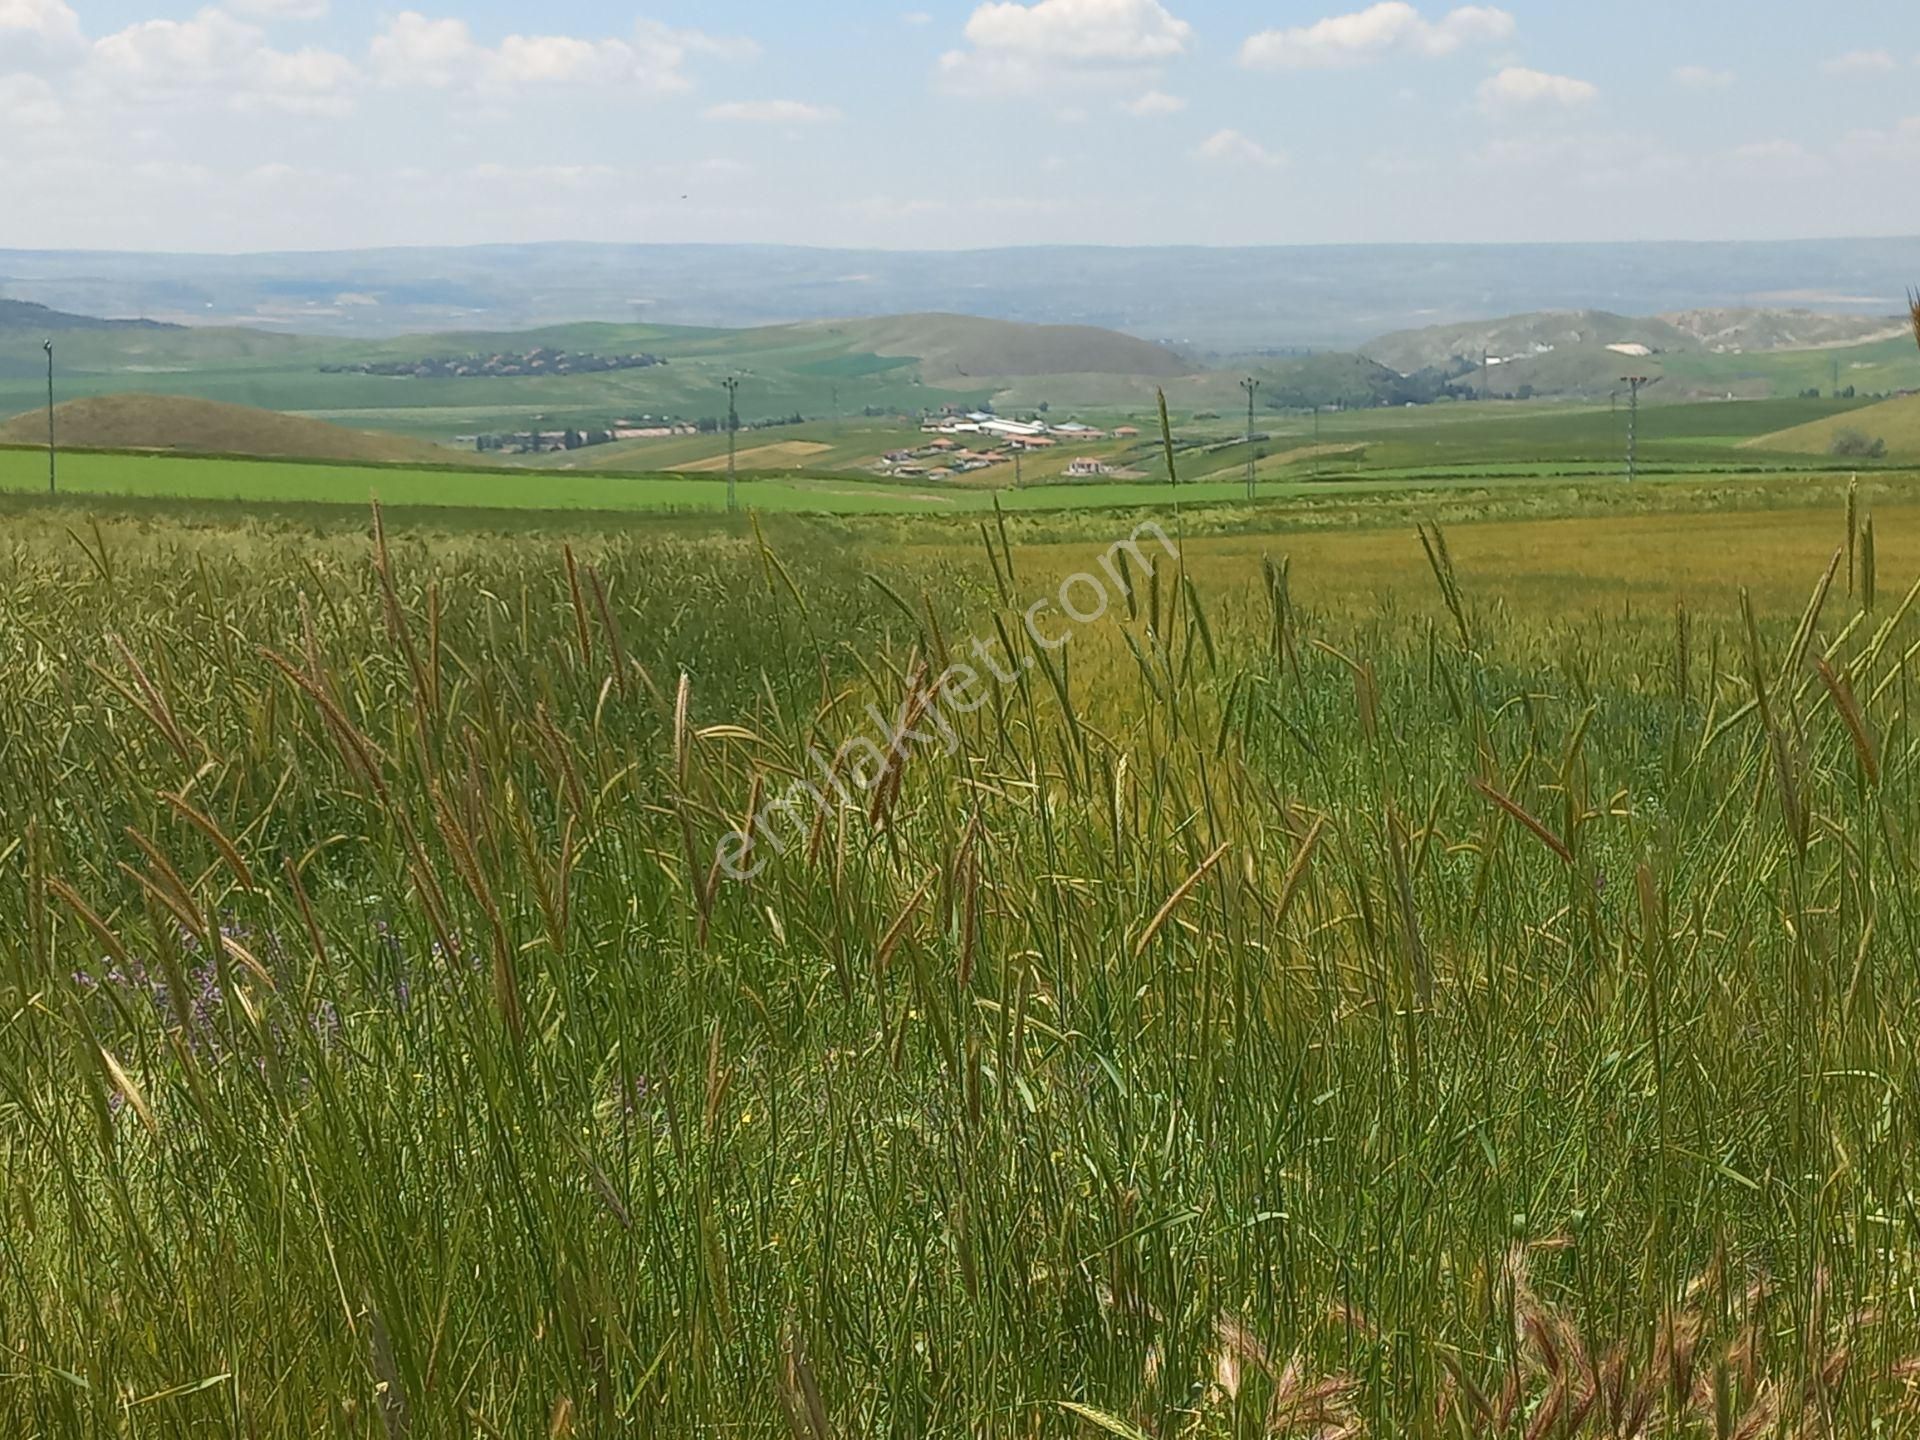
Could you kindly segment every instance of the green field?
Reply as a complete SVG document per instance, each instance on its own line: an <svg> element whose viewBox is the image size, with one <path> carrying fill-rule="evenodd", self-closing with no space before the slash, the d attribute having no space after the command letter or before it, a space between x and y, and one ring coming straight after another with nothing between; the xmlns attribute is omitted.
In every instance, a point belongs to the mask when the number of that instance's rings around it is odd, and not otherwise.
<svg viewBox="0 0 1920 1440"><path fill-rule="evenodd" d="M749 433L735 516L713 436L620 448L623 470L324 462L65 451L52 497L41 449L0 450L0 1435L372 1440L728 1436L831 1440L1901 1440L1920 1427L1920 728L1920 472L1819 454L1827 429L1891 415L1830 400L1647 405L1637 485L1622 480L1626 416L1605 406L1475 403L1321 416L1277 415L1250 445L1235 417L1181 411L1142 437L1076 446L1146 478L1029 484L882 481L849 468L919 432L850 417ZM813 329L780 364L832 383L902 384L894 368ZM918 376L967 369L990 332L955 324Z"/></svg>
<svg viewBox="0 0 1920 1440"><path fill-rule="evenodd" d="M1607 487L1675 512L1582 514L1568 487L1513 484L1483 522L1429 529L1453 492L1326 493L1320 530L1286 507L1040 513L653 521L471 509L334 510L9 494L0 531L0 1307L8 1352L0 1422L8 1435L982 1437L1802 1440L1904 1435L1920 1341L1920 1052L1913 1044L1920 749L1908 670L1920 647L1920 487L1879 473L1860 484L1798 476ZM100 482L208 493L411 485L444 498L672 483L100 457Z"/></svg>
<svg viewBox="0 0 1920 1440"><path fill-rule="evenodd" d="M1704 465L1653 468L1639 487L1628 489L1613 468L1587 469L1561 464L1474 466L1406 472L1326 469L1316 480L1302 464L1262 481L1255 506L1246 506L1242 476L1169 486L1159 481L1082 481L1004 489L925 482L915 485L833 474L745 474L737 485L741 508L772 513L836 515L960 515L990 512L1093 512L1134 508L1261 506L1335 515L1352 502L1438 503L1495 510L1553 507L1620 509L1684 507L1701 486L1726 485L1752 490L1760 504L1781 487L1814 487L1833 472L1808 461L1795 471ZM724 514L728 502L725 476L717 473L628 475L498 469L423 468L69 451L59 459L59 486L64 497L359 508L375 500L391 507L472 512L593 512L615 515ZM44 450L0 449L0 494L28 497L44 494L48 478ZM1896 484L1905 472L1888 472Z"/></svg>

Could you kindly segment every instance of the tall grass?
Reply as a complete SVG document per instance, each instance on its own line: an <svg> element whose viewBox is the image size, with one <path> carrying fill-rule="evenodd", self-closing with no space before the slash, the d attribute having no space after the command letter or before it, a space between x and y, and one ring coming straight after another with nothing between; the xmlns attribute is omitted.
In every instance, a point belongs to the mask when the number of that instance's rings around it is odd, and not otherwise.
<svg viewBox="0 0 1920 1440"><path fill-rule="evenodd" d="M0 552L0 1136L5 1155L0 1410L12 1434L1059 1436L1859 1436L1912 1426L1916 1115L1914 596L1874 595L1869 529L1854 600L1828 571L1798 615L1541 615L1481 604L1438 529L1424 531L1433 603L1364 615L1303 610L1281 553L1244 589L1168 561L1058 655L1030 643L1017 616L1069 563L984 525L977 552L938 563L761 538L437 541L375 527L362 538L94 528ZM1024 662L960 728L958 754L915 748L882 792L835 804L747 885L719 873L714 845L880 711L914 703L977 636Z"/></svg>

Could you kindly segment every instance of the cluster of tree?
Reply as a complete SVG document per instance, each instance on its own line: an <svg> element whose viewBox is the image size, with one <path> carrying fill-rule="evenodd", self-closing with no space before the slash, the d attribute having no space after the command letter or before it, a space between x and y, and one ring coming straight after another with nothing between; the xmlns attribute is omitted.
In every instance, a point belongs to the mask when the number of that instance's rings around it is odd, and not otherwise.
<svg viewBox="0 0 1920 1440"><path fill-rule="evenodd" d="M804 417L797 411L788 416L748 421L743 418L737 422L737 430L757 430L804 424ZM693 424L701 434L726 433L726 417L708 417L698 418Z"/></svg>
<svg viewBox="0 0 1920 1440"><path fill-rule="evenodd" d="M1887 445L1883 438L1868 436L1857 430L1847 429L1838 433L1831 443L1829 452L1832 457L1841 458L1880 459L1887 455Z"/></svg>
<svg viewBox="0 0 1920 1440"><path fill-rule="evenodd" d="M609 443L614 439L612 432L605 429L581 429L570 427L557 431L535 431L477 435L474 448L481 453L533 454L564 450L568 451Z"/></svg>
<svg viewBox="0 0 1920 1440"><path fill-rule="evenodd" d="M583 374L653 367L669 363L664 358L650 354L607 356L542 347L519 354L500 353L457 357L431 357L415 360L362 362L357 364L320 366L322 373L378 375L429 379L496 378Z"/></svg>

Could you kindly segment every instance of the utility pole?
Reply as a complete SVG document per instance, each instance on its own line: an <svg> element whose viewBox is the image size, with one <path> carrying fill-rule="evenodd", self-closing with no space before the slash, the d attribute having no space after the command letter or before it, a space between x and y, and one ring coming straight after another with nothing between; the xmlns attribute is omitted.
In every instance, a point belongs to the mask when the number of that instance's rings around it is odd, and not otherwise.
<svg viewBox="0 0 1920 1440"><path fill-rule="evenodd" d="M737 438L738 422L736 397L740 382L737 376L729 376L723 382L729 397L727 425L728 432L727 507L730 514L737 513L738 507L737 492Z"/></svg>
<svg viewBox="0 0 1920 1440"><path fill-rule="evenodd" d="M44 344L47 360L47 414L49 495L57 494L57 453L55 435L54 345L49 338Z"/></svg>
<svg viewBox="0 0 1920 1440"><path fill-rule="evenodd" d="M1011 445L1015 466L1015 488L1020 489L1023 484L1023 472L1022 461L1025 445L1016 440Z"/></svg>
<svg viewBox="0 0 1920 1440"><path fill-rule="evenodd" d="M1247 453L1247 500L1255 500L1257 479L1256 462L1254 446L1255 396L1261 382L1257 378L1249 377L1241 382L1248 398L1248 413L1246 437Z"/></svg>
<svg viewBox="0 0 1920 1440"><path fill-rule="evenodd" d="M1637 423L1639 396L1642 389L1654 381L1648 376L1623 376L1620 381L1631 388L1628 430L1627 477L1629 482L1637 481Z"/></svg>
<svg viewBox="0 0 1920 1440"><path fill-rule="evenodd" d="M1483 346L1481 371L1482 377L1479 398L1484 401L1490 398L1490 351Z"/></svg>

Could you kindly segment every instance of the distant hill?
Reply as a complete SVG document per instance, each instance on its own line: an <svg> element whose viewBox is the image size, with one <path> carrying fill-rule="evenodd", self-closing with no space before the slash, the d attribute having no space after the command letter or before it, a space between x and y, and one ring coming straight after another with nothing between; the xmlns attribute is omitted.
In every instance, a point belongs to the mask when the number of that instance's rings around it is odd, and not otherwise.
<svg viewBox="0 0 1920 1440"><path fill-rule="evenodd" d="M1493 368L1567 351L1610 355L1609 345L1641 345L1654 353L1697 349L1699 341L1666 320L1635 318L1604 311L1590 310L1567 312L1538 312L1499 319L1433 327L1388 335L1360 347L1364 355L1405 375L1424 369L1466 366L1479 370L1484 352Z"/></svg>
<svg viewBox="0 0 1920 1440"><path fill-rule="evenodd" d="M1824 314L1801 309L1700 309L1668 314L1659 318L1712 353L1745 354L1781 350L1807 350L1845 347L1900 337L1909 330L1907 317Z"/></svg>
<svg viewBox="0 0 1920 1440"><path fill-rule="evenodd" d="M1904 384L1897 366L1910 352L1905 317L1819 314L1802 309L1722 308L1681 311L1657 317L1635 317L1599 310L1530 313L1485 321L1398 332L1362 346L1364 354L1405 375L1431 369L1497 397L1555 397L1600 399L1619 391L1623 374L1639 374L1667 381L1651 397L1660 402L1708 398L1756 398L1851 386L1883 393Z"/></svg>
<svg viewBox="0 0 1920 1440"><path fill-rule="evenodd" d="M1368 337L1423 325L1556 308L1648 315L1705 307L1789 306L1878 315L1914 281L1914 237L1777 242L1569 244L1416 244L1246 247L1065 245L962 251L836 249L775 245L532 244L318 253L192 255L0 250L0 288L65 309L362 338L454 329L499 331L584 320L732 327L938 310L1049 324L1087 324L1225 353L1264 348L1352 349Z"/></svg>
<svg viewBox="0 0 1920 1440"><path fill-rule="evenodd" d="M71 331L178 330L184 327L144 319L126 320L107 319L68 313L30 302L0 298L0 330L28 330L48 335Z"/></svg>
<svg viewBox="0 0 1920 1440"><path fill-rule="evenodd" d="M924 381L936 385L958 380L1094 374L1169 378L1190 373L1198 367L1168 347L1114 331L1079 325L1038 325L937 313L811 323L790 327L799 332L843 338L849 350L918 360Z"/></svg>
<svg viewBox="0 0 1920 1440"><path fill-rule="evenodd" d="M148 450L361 462L447 462L456 459L452 453L426 442L353 430L311 419L243 406L176 396L118 394L69 401L55 409L56 434L60 444L77 448ZM0 444L33 445L45 443L45 412L33 411L0 425Z"/></svg>
<svg viewBox="0 0 1920 1440"><path fill-rule="evenodd" d="M1745 442L1745 448L1823 456L1833 454L1835 439L1848 434L1885 442L1887 457L1895 459L1913 459L1920 456L1920 394L1896 398Z"/></svg>
<svg viewBox="0 0 1920 1440"><path fill-rule="evenodd" d="M1435 397L1434 385L1412 381L1396 370L1366 356L1334 352L1274 362L1256 368L1253 373L1262 382L1257 398L1266 409L1293 410L1321 407L1358 408L1428 402Z"/></svg>

